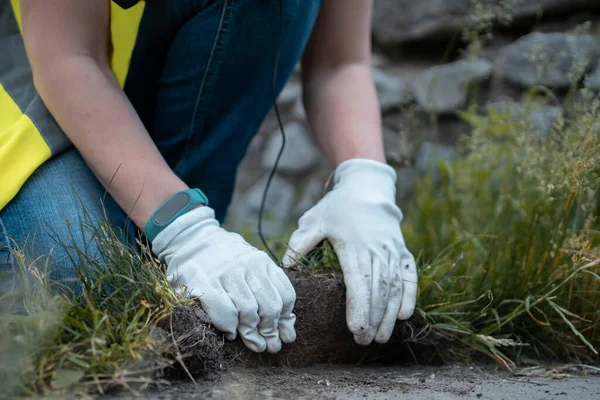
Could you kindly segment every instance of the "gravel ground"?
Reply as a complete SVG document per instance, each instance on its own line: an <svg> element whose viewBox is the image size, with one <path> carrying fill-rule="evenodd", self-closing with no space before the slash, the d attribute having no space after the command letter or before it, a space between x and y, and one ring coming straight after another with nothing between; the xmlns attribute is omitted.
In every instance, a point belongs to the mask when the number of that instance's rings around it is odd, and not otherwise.
<svg viewBox="0 0 600 400"><path fill-rule="evenodd" d="M310 368L287 369L271 368L232 369L210 383L200 383L196 385L188 381L172 382L168 385L147 390L142 394L143 398L158 400L193 399L388 399L392 398L411 399L528 399L566 399L577 398L577 400L600 399L600 375L551 371L536 375L524 376L513 375L488 366L451 366L439 367L399 366L389 367L317 366ZM131 393L104 397L114 399L131 398Z"/></svg>

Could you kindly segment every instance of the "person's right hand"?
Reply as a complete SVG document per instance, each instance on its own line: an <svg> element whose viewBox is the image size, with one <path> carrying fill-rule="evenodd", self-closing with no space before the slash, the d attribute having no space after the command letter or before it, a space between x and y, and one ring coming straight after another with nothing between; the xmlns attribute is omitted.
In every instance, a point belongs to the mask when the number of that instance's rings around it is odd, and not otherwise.
<svg viewBox="0 0 600 400"><path fill-rule="evenodd" d="M291 343L297 338L294 326L296 317L292 312L296 298L295 290L283 270L274 263L267 254L248 244L240 235L223 230L214 216L214 211L208 207L198 207L177 218L152 241L153 250L166 265L168 278L175 289L185 286L192 296L198 296L203 308L217 329L225 333L229 340L235 339L237 330L248 348L256 352L277 353L281 348L282 342Z"/></svg>

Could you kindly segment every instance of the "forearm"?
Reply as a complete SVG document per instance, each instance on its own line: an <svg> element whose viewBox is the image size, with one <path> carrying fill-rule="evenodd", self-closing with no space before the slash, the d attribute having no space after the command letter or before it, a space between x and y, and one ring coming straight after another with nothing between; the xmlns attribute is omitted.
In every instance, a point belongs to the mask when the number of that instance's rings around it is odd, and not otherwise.
<svg viewBox="0 0 600 400"><path fill-rule="evenodd" d="M107 67L102 67L93 57L74 55L50 60L35 68L34 77L37 89L48 108L99 180L138 227L142 228L150 215L157 207L175 192L187 187L171 170L152 141L132 106Z"/></svg>
<svg viewBox="0 0 600 400"><path fill-rule="evenodd" d="M326 156L334 166L348 159L355 158L365 158L385 162L381 129L381 117L375 88L371 76L370 68L364 63L355 62L344 64L319 71L315 71L305 74L304 99L307 115L316 138Z"/></svg>

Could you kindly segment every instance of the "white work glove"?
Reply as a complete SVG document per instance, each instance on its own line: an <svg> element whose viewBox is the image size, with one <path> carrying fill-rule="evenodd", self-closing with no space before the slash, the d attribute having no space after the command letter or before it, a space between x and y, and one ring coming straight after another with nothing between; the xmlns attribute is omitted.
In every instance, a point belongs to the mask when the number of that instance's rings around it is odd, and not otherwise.
<svg viewBox="0 0 600 400"><path fill-rule="evenodd" d="M212 209L208 207L201 207L192 210L177 218L152 241L153 250L162 262L166 262L168 279L176 290L185 285L192 296L198 296L202 305L215 327L225 333L229 340L235 339L237 330L248 348L256 352L277 353L281 348L282 342L291 343L297 338L294 326L296 317L292 312L296 298L295 291L284 271L274 263L266 253L258 250L246 242L240 235L229 232L220 227Z"/></svg>
<svg viewBox="0 0 600 400"><path fill-rule="evenodd" d="M285 266L293 265L324 239L328 239L336 252L342 269L346 290L346 310L347 324L357 343L368 346L373 340L382 344L389 340L397 319L408 319L414 311L417 293L417 275L414 257L406 247L400 225L403 216L395 201L397 175L393 168L383 163L364 159L352 159L339 164L334 174L334 187L317 204L300 218L298 229L292 234L284 261Z"/></svg>

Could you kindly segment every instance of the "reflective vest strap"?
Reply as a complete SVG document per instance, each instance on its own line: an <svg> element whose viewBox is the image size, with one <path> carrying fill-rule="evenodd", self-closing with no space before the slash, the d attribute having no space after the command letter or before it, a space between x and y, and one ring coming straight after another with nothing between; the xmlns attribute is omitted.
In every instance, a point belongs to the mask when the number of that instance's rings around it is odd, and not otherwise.
<svg viewBox="0 0 600 400"><path fill-rule="evenodd" d="M112 44L111 67L121 87L124 87L130 64L133 51L137 38L140 24L145 6L145 1L140 1L139 3L125 10L115 3L111 1L111 36Z"/></svg>
<svg viewBox="0 0 600 400"><path fill-rule="evenodd" d="M19 29L22 33L22 27L20 11L20 0L11 0L14 16L18 24L19 28Z"/></svg>
<svg viewBox="0 0 600 400"><path fill-rule="evenodd" d="M39 165L51 157L50 149L30 117L24 114L1 84L0 85L0 132L0 181L2 185L0 192L0 210L15 196L24 183Z"/></svg>

